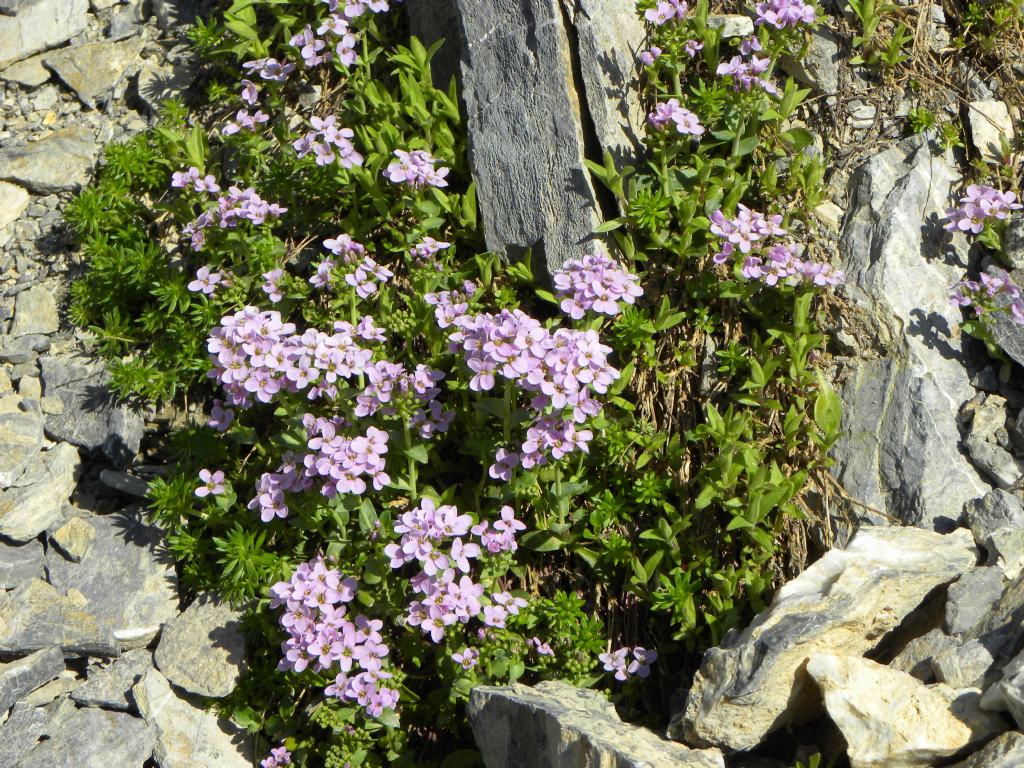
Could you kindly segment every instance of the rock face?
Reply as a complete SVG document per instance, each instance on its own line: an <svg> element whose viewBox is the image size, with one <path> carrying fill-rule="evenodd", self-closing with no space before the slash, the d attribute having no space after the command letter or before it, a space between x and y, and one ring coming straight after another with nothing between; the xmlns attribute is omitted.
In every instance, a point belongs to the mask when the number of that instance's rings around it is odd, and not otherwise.
<svg viewBox="0 0 1024 768"><path fill-rule="evenodd" d="M44 573L44 550L38 540L32 540L22 545L9 545L0 541L0 590L14 589L21 583L34 578L41 578Z"/></svg>
<svg viewBox="0 0 1024 768"><path fill-rule="evenodd" d="M202 598L192 603L186 611L169 622L164 628L154 657L157 667L175 685L191 693L216 698L227 696L234 688L241 673L245 650L245 639L241 632L240 615L227 604L211 598Z"/></svg>
<svg viewBox="0 0 1024 768"><path fill-rule="evenodd" d="M150 669L133 688L134 699L145 721L156 737L154 756L160 768L250 768L252 747L245 732L224 721L219 721L215 714L197 707L174 693L167 681L156 669Z"/></svg>
<svg viewBox="0 0 1024 768"><path fill-rule="evenodd" d="M923 768L956 754L976 738L971 727L953 714L949 697L906 674L861 658L822 655L813 657L807 662L807 671L822 691L827 712L845 737L851 768Z"/></svg>
<svg viewBox="0 0 1024 768"><path fill-rule="evenodd" d="M807 721L821 712L820 696L803 669L808 658L840 647L848 654L862 654L873 648L885 634L896 627L935 587L949 582L974 565L977 554L969 533L962 529L946 536L918 529L862 527L845 550L832 550L778 592L772 604L746 630L707 652L695 679L684 711L673 718L668 735L697 746L717 746L740 751L755 746L770 732L788 724Z"/></svg>
<svg viewBox="0 0 1024 768"><path fill-rule="evenodd" d="M517 4L500 0L454 0L462 31L462 80L471 144L472 161L487 248L517 259L530 248L552 269L599 246L592 240L593 228L601 222L600 197L593 185L583 159L601 160L602 140L619 155L639 130L629 93L630 60L643 40L643 30L631 4L613 0L576 0L575 4L552 0L526 0Z"/></svg>
<svg viewBox="0 0 1024 768"><path fill-rule="evenodd" d="M44 62L67 86L73 90L86 106L93 108L107 99L132 65L136 65L144 43L138 38L120 42L95 42L61 49L46 56Z"/></svg>
<svg viewBox="0 0 1024 768"><path fill-rule="evenodd" d="M44 356L40 361L45 395L59 397L64 407L61 413L48 415L46 419L46 433L53 439L64 440L87 450L101 450L115 465L126 466L138 451L144 427L142 417L125 406L117 404L108 388L110 378L101 364L75 362Z"/></svg>
<svg viewBox="0 0 1024 768"><path fill-rule="evenodd" d="M47 194L66 191L78 191L86 184L90 176L98 149L95 138L91 130L81 125L57 130L43 139L0 151L0 179L16 182L39 194Z"/></svg>
<svg viewBox="0 0 1024 768"><path fill-rule="evenodd" d="M974 468L958 449L959 431L956 416L961 405L975 395L963 362L957 329L961 319L948 300L948 287L961 278L967 265L951 263L941 255L942 230L937 218L942 215L956 174L948 156L936 156L920 138L908 140L870 159L856 174L851 187L852 205L847 215L840 248L849 297L866 312L888 354L878 359L859 360L841 390L845 405L843 434L835 450L837 476L850 496L908 524L947 530L959 519L964 503L988 490Z"/></svg>
<svg viewBox="0 0 1024 768"><path fill-rule="evenodd" d="M533 687L517 684L507 687L478 687L471 692L468 712L477 745L488 768L589 768L593 766L663 768L724 768L723 756L717 749L693 750L661 739L651 731L622 723L611 703L598 692L576 688L561 682L547 681Z"/></svg>
<svg viewBox="0 0 1024 768"><path fill-rule="evenodd" d="M42 649L23 658L6 664L0 664L0 712L5 712L17 701L41 686L57 677L64 669L63 652L57 647L51 647L46 649Z"/></svg>
<svg viewBox="0 0 1024 768"><path fill-rule="evenodd" d="M162 533L158 527L144 524L137 515L123 513L90 518L90 523L95 530L95 539L80 563L69 562L65 557L52 551L47 554L47 571L51 583L61 591L76 589L89 601L89 610L112 627L116 638L123 648L142 647L154 638L163 624L177 614L177 581L172 561L161 551Z"/></svg>
<svg viewBox="0 0 1024 768"><path fill-rule="evenodd" d="M78 709L65 721L57 732L30 752L18 762L17 768L48 768L72 764L77 768L140 768L152 756L154 741L142 720L122 713L93 708ZM73 755L73 764L67 761Z"/></svg>
<svg viewBox="0 0 1024 768"><path fill-rule="evenodd" d="M0 492L0 533L16 542L27 542L62 518L62 507L74 489L76 476L80 463L78 451L70 444L62 443L38 456L43 465L43 471L41 477L28 486L14 488Z"/></svg>
<svg viewBox="0 0 1024 768"><path fill-rule="evenodd" d="M84 31L87 26L89 5L88 0L26 0L17 4L17 14L9 16L0 15L0 69L11 63L60 44Z"/></svg>
<svg viewBox="0 0 1024 768"><path fill-rule="evenodd" d="M87 603L63 595L43 580L34 579L24 583L17 589L0 596L0 656L18 655L58 645L66 652L105 656L117 655L118 647L112 628L89 612Z"/></svg>

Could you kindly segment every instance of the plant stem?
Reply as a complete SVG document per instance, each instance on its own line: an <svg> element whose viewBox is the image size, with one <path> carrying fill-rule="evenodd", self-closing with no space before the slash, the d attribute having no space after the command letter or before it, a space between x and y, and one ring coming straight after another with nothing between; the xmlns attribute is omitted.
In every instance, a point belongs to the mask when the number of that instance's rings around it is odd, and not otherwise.
<svg viewBox="0 0 1024 768"><path fill-rule="evenodd" d="M404 446L407 452L408 480L410 492L414 502L418 496L417 486L418 478L418 472L417 463L413 457L408 453L412 448L412 432L408 420L406 420L403 432L404 440Z"/></svg>

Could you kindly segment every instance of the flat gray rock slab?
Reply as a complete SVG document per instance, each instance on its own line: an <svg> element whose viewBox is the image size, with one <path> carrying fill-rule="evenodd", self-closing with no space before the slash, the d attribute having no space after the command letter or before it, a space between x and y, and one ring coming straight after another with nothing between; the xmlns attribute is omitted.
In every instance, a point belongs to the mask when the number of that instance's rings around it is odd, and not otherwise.
<svg viewBox="0 0 1024 768"><path fill-rule="evenodd" d="M213 712L198 707L174 691L164 676L157 669L150 669L133 688L133 695L138 707L151 731L157 737L153 756L161 768L251 768L252 756L252 740L245 731L229 722L218 718Z"/></svg>
<svg viewBox="0 0 1024 768"><path fill-rule="evenodd" d="M241 630L240 613L231 608L228 604L207 596L193 602L184 613L170 620L163 629L154 657L156 665L169 681L190 693L217 698L227 696L235 687L240 676L245 655L245 640Z"/></svg>
<svg viewBox="0 0 1024 768"><path fill-rule="evenodd" d="M44 574L44 551L41 543L34 539L20 545L13 545L0 541L0 590L10 590L33 578L42 578Z"/></svg>
<svg viewBox="0 0 1024 768"><path fill-rule="evenodd" d="M8 14L13 11L15 15L0 15L0 69L11 63L56 46L82 33L88 24L89 0L16 0L13 4L7 1Z"/></svg>
<svg viewBox="0 0 1024 768"><path fill-rule="evenodd" d="M83 188L90 178L99 148L92 130L83 126L74 126L55 131L43 139L0 151L0 179L17 183L38 194L48 194L67 191L78 191Z"/></svg>
<svg viewBox="0 0 1024 768"><path fill-rule="evenodd" d="M30 201L30 197L27 191L21 187L7 182L0 182L0 231L18 219L27 208Z"/></svg>
<svg viewBox="0 0 1024 768"><path fill-rule="evenodd" d="M61 443L38 456L42 466L41 475L33 480L32 484L0 491L0 533L16 542L26 542L62 519L64 504L74 490L80 459L77 449L66 443Z"/></svg>
<svg viewBox="0 0 1024 768"><path fill-rule="evenodd" d="M0 71L0 80L17 83L30 88L36 88L51 79L52 73L41 63L45 54L39 54L10 65Z"/></svg>
<svg viewBox="0 0 1024 768"><path fill-rule="evenodd" d="M0 712L5 712L15 703L33 691L59 676L65 669L63 653L60 648L55 646L46 649L42 649L20 659L0 665Z"/></svg>
<svg viewBox="0 0 1024 768"><path fill-rule="evenodd" d="M18 762L16 768L54 768L58 766L73 766L77 768L141 768L152 755L154 743L153 737L142 720L124 713L94 708L84 708L76 711L66 720L54 736L41 743Z"/></svg>
<svg viewBox="0 0 1024 768"><path fill-rule="evenodd" d="M43 418L42 411L27 404L24 409L0 414L0 489L6 489L16 484L30 466L40 461L44 443Z"/></svg>
<svg viewBox="0 0 1024 768"><path fill-rule="evenodd" d="M89 610L113 628L115 636L123 649L144 646L157 635L162 625L178 614L177 580L172 560L163 549L163 532L157 527L143 523L137 514L119 513L88 518L96 534L91 546L79 563L71 562L52 550L47 553L47 571L51 583L60 591L77 590L88 600Z"/></svg>
<svg viewBox="0 0 1024 768"><path fill-rule="evenodd" d="M33 334L53 334L59 329L59 317L56 303L51 292L41 285L36 285L18 294L15 303L15 314L10 333L11 338Z"/></svg>
<svg viewBox="0 0 1024 768"><path fill-rule="evenodd" d="M134 707L134 700L131 696L131 689L153 665L152 653L145 649L136 649L124 653L105 668L90 668L85 682L76 688L71 694L71 698L77 703L83 706L93 706L125 711Z"/></svg>
<svg viewBox="0 0 1024 768"><path fill-rule="evenodd" d="M60 592L45 581L34 579L23 584L17 589L0 596L0 656L18 656L55 645L61 647L64 652L104 656L117 656L119 649L112 627L89 612L88 603L80 596L72 598Z"/></svg>
<svg viewBox="0 0 1024 768"><path fill-rule="evenodd" d="M108 99L114 89L130 69L139 65L139 55L145 42L140 39L131 39L120 42L95 42L59 49L46 56L44 62L79 98L88 107L93 108Z"/></svg>
<svg viewBox="0 0 1024 768"><path fill-rule="evenodd" d="M50 719L48 713L43 709L19 702L14 707L6 721L0 725L0 767L11 768L17 765L18 761L35 747Z"/></svg>
<svg viewBox="0 0 1024 768"><path fill-rule="evenodd" d="M127 466L138 451L145 424L139 414L116 401L108 386L110 379L102 364L84 361L80 358L68 359L44 356L40 361L45 396L59 398L63 404L63 412L46 415L45 432L52 439L66 441L90 451L102 451L116 466Z"/></svg>
<svg viewBox="0 0 1024 768"><path fill-rule="evenodd" d="M610 702L598 692L579 688L561 682L547 681L533 687L517 684L506 687L480 686L471 691L468 712L476 743L488 768L589 768L593 766L644 766L648 768L724 768L723 755L718 749L692 750L680 744L664 740L652 731L623 723Z"/></svg>

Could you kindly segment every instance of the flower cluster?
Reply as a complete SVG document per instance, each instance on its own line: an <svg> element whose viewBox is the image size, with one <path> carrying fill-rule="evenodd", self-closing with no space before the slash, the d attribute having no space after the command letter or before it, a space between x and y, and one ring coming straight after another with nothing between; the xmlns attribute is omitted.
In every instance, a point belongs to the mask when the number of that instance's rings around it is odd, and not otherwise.
<svg viewBox="0 0 1024 768"><path fill-rule="evenodd" d="M215 224L224 229L236 228L241 220L247 220L256 225L264 224L267 220L279 217L289 209L274 203L269 203L262 199L251 187L243 190L236 186L231 186L226 194L218 198L216 208L205 211L183 228L183 234L190 236L192 249L199 252L205 243L205 230Z"/></svg>
<svg viewBox="0 0 1024 768"><path fill-rule="evenodd" d="M671 21L680 21L684 19L689 9L688 3L684 0L659 0L655 7L647 10L644 15L646 20L657 26L663 25Z"/></svg>
<svg viewBox="0 0 1024 768"><path fill-rule="evenodd" d="M740 44L740 55L733 56L728 62L723 61L717 66L716 74L732 77L734 89L738 91L751 91L755 86L766 92L774 95L778 93L777 86L762 75L770 68L771 60L767 57L759 57L755 54L763 50L759 38L755 35L743 39Z"/></svg>
<svg viewBox="0 0 1024 768"><path fill-rule="evenodd" d="M248 109L242 108L236 113L235 120L227 124L222 131L222 135L231 135L236 134L243 130L250 132L255 132L259 126L268 122L270 118L264 111L258 110L254 113L250 113Z"/></svg>
<svg viewBox="0 0 1024 768"><path fill-rule="evenodd" d="M979 281L965 280L958 284L951 293L950 300L957 307L973 307L976 313L981 316L992 313L1006 314L1014 323L1024 325L1024 289L1017 285L1005 270L997 269L980 275Z"/></svg>
<svg viewBox="0 0 1024 768"><path fill-rule="evenodd" d="M429 236L425 236L418 242L410 248L410 254L418 264L423 265L434 264L435 268L439 270L442 267L436 262L435 258L438 253L451 247L450 243L437 240Z"/></svg>
<svg viewBox="0 0 1024 768"><path fill-rule="evenodd" d="M333 13L337 11L341 3L345 3L342 11L347 18L355 18L369 11L376 13L381 13L389 10L389 0L321 0L329 6L329 10Z"/></svg>
<svg viewBox="0 0 1024 768"><path fill-rule="evenodd" d="M652 46L651 48L640 52L638 55L638 59L642 65L649 67L652 66L657 59L662 55L663 51L659 46Z"/></svg>
<svg viewBox="0 0 1024 768"><path fill-rule="evenodd" d="M402 536L399 542L387 544L384 551L395 570L411 562L417 562L421 571L409 580L414 592L420 596L408 605L407 624L418 629L435 643L440 643L449 627L457 623L465 624L474 618L480 618L487 627L503 628L509 615L516 615L527 602L506 592L497 592L484 599L485 587L473 581L471 560L482 557L483 550L479 544L463 539L471 533L483 541L490 553L515 548L515 531L525 529L509 507L503 508L501 520L494 524L495 533L490 533L486 521L474 526L471 517L450 505L437 506L430 498L424 498L418 506L404 513L394 524L394 531Z"/></svg>
<svg viewBox="0 0 1024 768"><path fill-rule="evenodd" d="M405 402L411 404L416 410L412 413L409 423L426 439L446 431L454 417L454 412L445 411L436 399L441 391L437 384L445 377L442 372L421 364L409 373L403 364L379 361L365 369L367 385L356 398L355 415L361 418L375 415L396 416L400 403Z"/></svg>
<svg viewBox="0 0 1024 768"><path fill-rule="evenodd" d="M304 417L307 422L308 446L311 452L303 460L307 477L317 476L324 479L321 491L325 496L330 497L340 494L353 494L360 495L366 491L367 484L363 477L369 478L375 490L381 490L391 482L385 470L385 456L388 451L388 433L370 425L365 434L350 438L339 433L339 427L345 426L337 420L318 418L308 414Z"/></svg>
<svg viewBox="0 0 1024 768"><path fill-rule="evenodd" d="M377 282L385 283L395 275L390 269L379 264L369 255L363 257L362 261L356 265L355 271L345 275L345 282L353 288L359 298L365 299L377 292L378 288Z"/></svg>
<svg viewBox="0 0 1024 768"><path fill-rule="evenodd" d="M670 124L674 124L676 132L686 135L701 136L706 130L701 124L697 115L680 105L678 99L672 98L667 101L656 104L655 108L648 116L648 123L657 130L665 130Z"/></svg>
<svg viewBox="0 0 1024 768"><path fill-rule="evenodd" d="M213 175L203 175L198 168L193 166L184 171L177 171L172 174L171 188L183 188L190 187L197 192L204 192L214 194L218 193L221 189Z"/></svg>
<svg viewBox="0 0 1024 768"><path fill-rule="evenodd" d="M634 676L645 678L650 675L650 666L657 658L657 652L638 646L633 648L624 647L614 651L600 654L599 659L603 664L603 668L609 672L614 672L616 680L625 681ZM626 660L631 652L634 658L630 662Z"/></svg>
<svg viewBox="0 0 1024 768"><path fill-rule="evenodd" d="M434 168L438 160L424 150L415 150L411 151L395 150L394 155L396 160L389 164L385 172L390 181L397 184L404 183L415 189L431 186L440 188L447 187L446 178L450 171L447 167Z"/></svg>
<svg viewBox="0 0 1024 768"><path fill-rule="evenodd" d="M269 756L260 762L261 768L277 768L292 764L290 751L283 746L275 748L272 748Z"/></svg>
<svg viewBox="0 0 1024 768"><path fill-rule="evenodd" d="M355 597L358 585L354 578L346 578L319 557L298 567L289 581L276 583L271 589L271 608L284 607L279 624L289 634L282 646L284 656L279 665L280 669L301 672L310 666L319 673L340 669L334 681L324 693L359 704L371 717L377 717L386 709L396 709L400 692L385 683L394 676L383 667L390 650L380 634L384 622L361 615L349 620L347 606Z"/></svg>
<svg viewBox="0 0 1024 768"><path fill-rule="evenodd" d="M269 81L280 82L284 82L295 69L295 65L284 61L279 61L275 58L270 57L250 61L243 63L242 67L249 74L258 74L261 79Z"/></svg>
<svg viewBox="0 0 1024 768"><path fill-rule="evenodd" d="M300 158L306 157L309 153L314 153L317 165L326 166L335 162L347 169L363 164L364 158L356 149L352 141L354 134L353 129L337 126L337 119L333 116L321 118L315 116L310 119L312 129L293 143L293 147Z"/></svg>
<svg viewBox="0 0 1024 768"><path fill-rule="evenodd" d="M625 270L605 254L593 254L566 262L553 278L558 296L561 300L560 309L575 320L582 319L588 310L615 317L622 311L620 302L632 305L643 292L639 284L639 278Z"/></svg>
<svg viewBox="0 0 1024 768"><path fill-rule="evenodd" d="M725 241L721 249L713 258L714 263L723 264L733 256L736 250L745 255L741 273L746 279L758 279L770 286L775 286L781 281L791 283L805 281L816 286L837 285L844 279L844 273L828 264L799 259L794 246L777 244L769 246L763 241L771 237L785 236L788 231L781 226L782 216L778 214L766 216L740 203L736 217L728 220L721 210L716 210L710 217L710 231Z"/></svg>
<svg viewBox="0 0 1024 768"><path fill-rule="evenodd" d="M802 24L812 24L816 18L816 13L814 7L803 0L768 0L756 4L756 24L767 24L781 30L785 28Z"/></svg>
<svg viewBox="0 0 1024 768"><path fill-rule="evenodd" d="M981 233L987 219L1006 219L1012 211L1021 209L1022 205L1016 201L1016 195L1012 192L1002 192L989 186L972 184L967 189L967 194L961 198L959 206L947 209L946 214L947 222L944 228L949 231L962 231L977 234Z"/></svg>

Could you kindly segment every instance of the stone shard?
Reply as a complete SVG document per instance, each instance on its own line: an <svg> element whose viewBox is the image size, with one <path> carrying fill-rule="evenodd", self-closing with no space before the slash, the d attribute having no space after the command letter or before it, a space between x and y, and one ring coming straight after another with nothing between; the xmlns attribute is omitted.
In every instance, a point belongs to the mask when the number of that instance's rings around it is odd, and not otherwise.
<svg viewBox="0 0 1024 768"><path fill-rule="evenodd" d="M833 95L838 92L841 55L839 45L840 39L827 26L811 31L811 37L806 56L800 59L787 55L783 56L780 61L782 68L803 84L816 89L826 95Z"/></svg>
<svg viewBox="0 0 1024 768"><path fill-rule="evenodd" d="M66 443L62 443L39 455L39 459L42 463L42 475L30 485L0 491L0 533L16 542L27 542L63 518L63 505L74 491L76 474L81 463L77 449Z"/></svg>
<svg viewBox="0 0 1024 768"><path fill-rule="evenodd" d="M895 657L890 664L892 668L905 672L926 683L934 682L936 678L933 661L938 656L949 653L955 654L958 647L954 639L945 634L940 628L935 628L926 633L909 641Z"/></svg>
<svg viewBox="0 0 1024 768"><path fill-rule="evenodd" d="M45 395L59 397L63 404L63 412L46 415L46 432L51 439L64 440L90 451L101 450L116 466L125 466L133 459L139 448L144 428L143 417L126 406L117 403L108 386L111 378L102 365L77 359L70 360L53 357L42 357L40 363Z"/></svg>
<svg viewBox="0 0 1024 768"><path fill-rule="evenodd" d="M29 468L38 463L44 445L43 416L40 410L28 402L22 400L19 404L24 409L0 414L0 489L6 489L21 484L20 480Z"/></svg>
<svg viewBox="0 0 1024 768"><path fill-rule="evenodd" d="M992 654L981 641L972 638L961 645L949 648L934 655L930 661L937 680L955 688L979 687L984 684L987 673L994 661Z"/></svg>
<svg viewBox="0 0 1024 768"><path fill-rule="evenodd" d="M93 708L75 710L59 727L54 735L41 743L18 762L16 768L49 768L72 765L76 768L141 768L153 753L154 739L142 720L124 713Z"/></svg>
<svg viewBox="0 0 1024 768"><path fill-rule="evenodd" d="M34 578L41 578L44 574L44 551L41 543L37 540L31 540L23 545L10 545L0 541L0 590L14 589L22 583Z"/></svg>
<svg viewBox="0 0 1024 768"><path fill-rule="evenodd" d="M80 517L73 517L52 534L51 540L58 550L69 560L77 563L87 554L96 536L96 530L88 520Z"/></svg>
<svg viewBox="0 0 1024 768"><path fill-rule="evenodd" d="M196 75L196 67L191 61L184 61L170 65L160 66L147 62L143 63L138 76L137 87L139 96L153 114L157 114L161 106L165 100L179 97L185 89L191 85Z"/></svg>
<svg viewBox="0 0 1024 768"><path fill-rule="evenodd" d="M20 702L15 705L6 721L0 724L0 767L9 768L17 765L19 759L32 750L41 736L50 718L43 709Z"/></svg>
<svg viewBox="0 0 1024 768"><path fill-rule="evenodd" d="M89 551L77 564L52 551L47 554L47 571L51 583L61 591L78 590L89 602L89 610L112 627L117 640L124 649L144 646L155 637L164 623L178 614L177 580L172 561L163 550L163 532L158 527L145 524L137 514L121 513L90 518L90 523L95 530L95 538Z"/></svg>
<svg viewBox="0 0 1024 768"><path fill-rule="evenodd" d="M134 707L134 700L131 696L131 689L153 665L152 655L147 649L136 649L124 653L105 668L90 668L86 682L77 687L70 695L73 700L83 706L93 706L119 710L128 710Z"/></svg>
<svg viewBox="0 0 1024 768"><path fill-rule="evenodd" d="M1001 145L1004 138L1011 146L1015 135L1012 121L1006 103L997 100L989 99L968 103L967 116L973 144L984 161L990 163L998 163L1003 159Z"/></svg>
<svg viewBox="0 0 1024 768"><path fill-rule="evenodd" d="M826 711L845 737L851 768L924 768L960 752L966 747L994 736L992 721L977 721L975 712L964 712L965 705L958 701L964 694L942 686L927 686L907 674L862 658L824 654L810 658L806 670L823 693Z"/></svg>
<svg viewBox="0 0 1024 768"><path fill-rule="evenodd" d="M132 689L138 708L156 739L154 757L160 768L250 768L252 759L252 743L244 730L225 720L219 720L215 714L194 705L174 692L166 679L155 669L149 669Z"/></svg>
<svg viewBox="0 0 1024 768"><path fill-rule="evenodd" d="M50 647L35 652L23 658L0 665L0 712L5 712L16 702L38 688L54 679L64 671L64 658L60 647Z"/></svg>
<svg viewBox="0 0 1024 768"><path fill-rule="evenodd" d="M78 191L89 181L98 149L92 130L84 126L73 126L58 130L40 140L0 151L0 179L16 182L39 194L48 194L67 191Z"/></svg>
<svg viewBox="0 0 1024 768"><path fill-rule="evenodd" d="M997 567L982 567L964 573L957 582L949 587L945 613L945 628L948 633L954 635L962 635L973 628L999 599L1003 590L1003 572Z"/></svg>
<svg viewBox="0 0 1024 768"><path fill-rule="evenodd" d="M139 38L120 42L92 42L60 49L46 56L44 62L79 98L88 107L93 108L108 99L117 85L133 66L138 66L139 55L145 43Z"/></svg>
<svg viewBox="0 0 1024 768"><path fill-rule="evenodd" d="M10 65L0 72L0 80L17 83L30 88L38 87L50 79L52 73L43 66L42 60L46 54L39 54Z"/></svg>
<svg viewBox="0 0 1024 768"><path fill-rule="evenodd" d="M17 14L12 16L0 15L0 70L9 64L58 45L83 32L87 26L89 5L88 0L22 0L17 7Z"/></svg>
<svg viewBox="0 0 1024 768"><path fill-rule="evenodd" d="M990 742L983 748L962 762L949 768L1020 768L1024 763L1024 734L1017 732L1006 732Z"/></svg>
<svg viewBox="0 0 1024 768"><path fill-rule="evenodd" d="M620 63L640 45L623 45L629 30L639 30L632 5L614 0L526 0L517 4L499 0L455 0L462 31L462 81L471 146L470 151L487 248L517 259L529 248L553 270L568 260L600 248L592 232L602 219L599 198L584 162L588 155L599 162L602 151L596 128L617 134L616 126L630 126L631 115L613 116L615 100L607 104L609 93L625 93L629 83L616 81L624 74ZM591 57L615 63L605 77L586 72L576 52L576 39ZM601 44L629 47L629 51L596 49ZM589 115L590 105L601 103L597 117ZM572 24L573 17L581 20L579 29Z"/></svg>
<svg viewBox="0 0 1024 768"><path fill-rule="evenodd" d="M0 596L0 656L16 656L57 645L65 652L104 656L116 656L119 648L109 624L100 620L78 601L62 594L44 580L32 579L13 591Z"/></svg>
<svg viewBox="0 0 1024 768"><path fill-rule="evenodd" d="M7 226L17 220L29 205L30 197L27 191L16 185L0 181L0 231L4 230Z"/></svg>
<svg viewBox="0 0 1024 768"><path fill-rule="evenodd" d="M533 687L517 684L507 687L477 687L471 692L468 712L476 743L488 768L589 768L593 766L644 766L648 768L724 768L724 758L718 749L693 750L661 738L651 731L621 722L612 704L598 692L577 688L561 682L547 681Z"/></svg>
<svg viewBox="0 0 1024 768"><path fill-rule="evenodd" d="M1018 323L1006 313L995 313L993 316L992 331L994 339L1001 349L1014 361L1019 365L1024 366L1024 327Z"/></svg>
<svg viewBox="0 0 1024 768"><path fill-rule="evenodd" d="M36 285L19 293L16 299L14 320L11 327L10 336L17 337L33 334L48 334L55 333L59 328L59 320L57 306L52 294L43 285Z"/></svg>
<svg viewBox="0 0 1024 768"><path fill-rule="evenodd" d="M840 248L841 263L847 274L846 295L865 312L887 354L880 359L858 361L843 385L844 415L843 436L835 447L836 475L850 496L904 523L949 530L960 517L964 503L988 489L960 449L957 416L961 405L976 394L964 364L959 335L960 312L948 302L948 286L960 280L967 265L952 263L956 255L941 255L944 232L939 224L956 175L950 155L938 155L918 136L874 156L856 172L851 188L852 203L846 217Z"/></svg>
<svg viewBox="0 0 1024 768"><path fill-rule="evenodd" d="M171 683L191 693L216 698L227 696L234 689L242 670L245 653L245 639L241 631L240 614L225 603L208 596L194 601L185 612L168 622L164 628L154 656L155 664Z"/></svg>
<svg viewBox="0 0 1024 768"><path fill-rule="evenodd" d="M779 590L773 602L749 627L706 653L691 689L685 710L670 722L669 736L697 746L718 746L737 751L756 747L768 733L789 724L806 722L821 713L821 697L803 669L808 658L840 648L853 655L870 651L937 587L950 582L975 564L977 554L970 535L964 528L946 536L916 528L862 527L844 550L832 550Z"/></svg>

